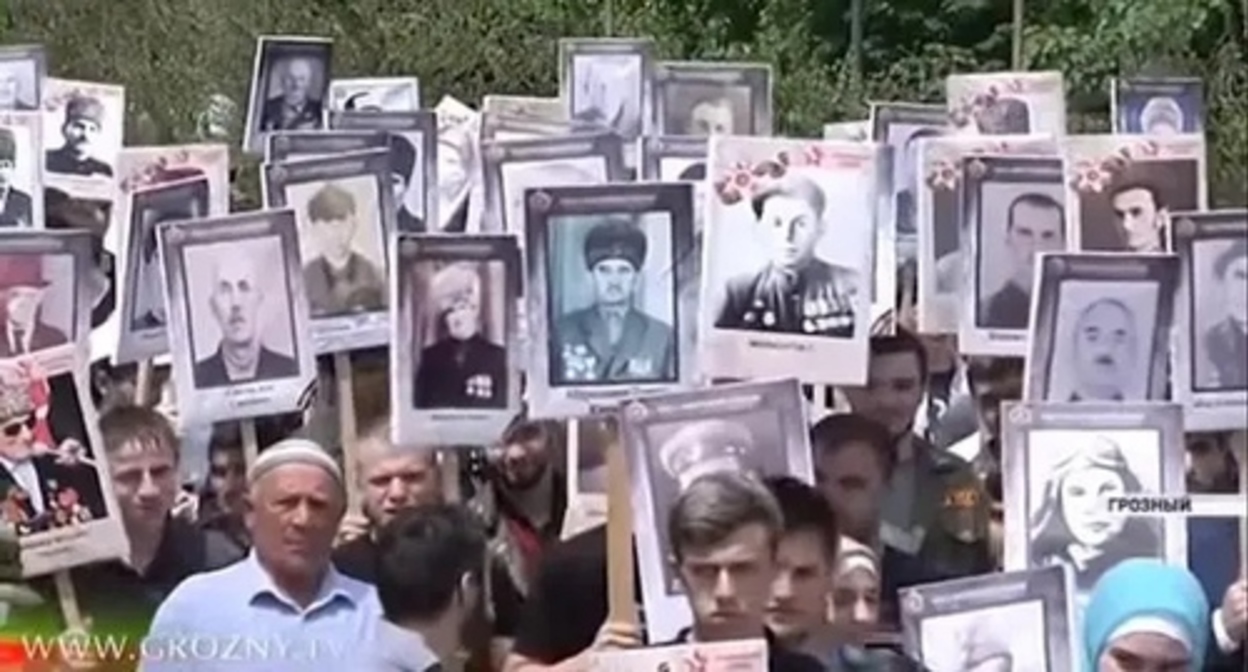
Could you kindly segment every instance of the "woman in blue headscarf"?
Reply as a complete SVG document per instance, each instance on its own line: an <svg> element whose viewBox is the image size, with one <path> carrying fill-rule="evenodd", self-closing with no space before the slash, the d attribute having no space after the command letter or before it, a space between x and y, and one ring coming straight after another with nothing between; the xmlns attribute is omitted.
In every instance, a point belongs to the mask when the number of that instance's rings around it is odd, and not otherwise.
<svg viewBox="0 0 1248 672"><path fill-rule="evenodd" d="M1155 559L1127 559L1105 573L1095 586L1085 613L1083 627L1086 671L1091 672L1196 672L1202 671L1210 629L1210 608L1201 585L1186 568L1167 565Z"/></svg>

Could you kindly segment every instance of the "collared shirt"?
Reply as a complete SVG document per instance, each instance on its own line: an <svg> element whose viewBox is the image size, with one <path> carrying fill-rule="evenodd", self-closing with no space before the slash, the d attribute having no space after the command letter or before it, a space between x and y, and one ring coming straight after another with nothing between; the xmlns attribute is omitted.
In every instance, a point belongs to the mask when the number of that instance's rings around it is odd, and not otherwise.
<svg viewBox="0 0 1248 672"><path fill-rule="evenodd" d="M21 354L29 353L30 351L34 328L22 330L17 329L10 321L6 325L6 336L10 348L10 352Z"/></svg>
<svg viewBox="0 0 1248 672"><path fill-rule="evenodd" d="M243 560L218 571L197 575L180 584L159 608L146 641L140 670L147 672L179 672L233 670L272 672L351 669L362 648L374 639L382 611L374 589L329 567L316 598L306 607L299 606L276 586L254 551Z"/></svg>
<svg viewBox="0 0 1248 672"><path fill-rule="evenodd" d="M375 642L366 664L360 672L424 672L440 662L437 656L427 645L424 639L420 634L383 620L378 624Z"/></svg>
<svg viewBox="0 0 1248 672"><path fill-rule="evenodd" d="M5 458L0 458L0 465L10 474L17 484L25 490L28 495L30 504L35 514L42 514L46 509L39 474L33 461L28 459L18 462L14 462Z"/></svg>

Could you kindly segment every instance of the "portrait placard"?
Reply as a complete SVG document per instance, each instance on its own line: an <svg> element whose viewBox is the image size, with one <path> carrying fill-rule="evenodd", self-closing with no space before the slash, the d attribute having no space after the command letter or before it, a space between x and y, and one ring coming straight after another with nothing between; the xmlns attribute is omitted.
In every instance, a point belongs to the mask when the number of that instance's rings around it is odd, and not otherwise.
<svg viewBox="0 0 1248 672"><path fill-rule="evenodd" d="M300 243L293 209L248 212L187 223L170 223L156 229L165 280L168 329L176 397L179 403L178 425L184 427L298 411L310 402L316 374L308 305L300 259Z"/></svg>
<svg viewBox="0 0 1248 672"><path fill-rule="evenodd" d="M696 310L688 260L694 246L692 185L673 183L635 183L594 186L564 186L530 189L525 193L528 339L532 345L526 367L530 412L538 416L573 416L587 414L592 406L605 407L631 397L694 384L693 331L686 325Z"/></svg>
<svg viewBox="0 0 1248 672"><path fill-rule="evenodd" d="M521 140L579 135L596 135L609 131L602 126L582 121L553 121L523 117L510 116L494 113L482 113L481 141L506 140Z"/></svg>
<svg viewBox="0 0 1248 672"><path fill-rule="evenodd" d="M875 143L712 136L709 148L712 191L704 235L699 334L699 369L702 376L745 379L793 375L807 383L862 385L866 380L877 197L882 151Z"/></svg>
<svg viewBox="0 0 1248 672"><path fill-rule="evenodd" d="M857 142L865 142L871 140L871 122L866 120L829 123L823 126L823 138L830 140L839 140Z"/></svg>
<svg viewBox="0 0 1248 672"><path fill-rule="evenodd" d="M47 56L45 46L38 44L0 46L0 111L9 112L39 112L43 95L43 83L47 75Z"/></svg>
<svg viewBox="0 0 1248 672"><path fill-rule="evenodd" d="M46 376L54 376L80 367L82 362L90 361L88 338L93 299L92 284L94 269L92 233L83 230L24 230L8 232L0 237L0 295L6 307L0 332L0 359L29 356Z"/></svg>
<svg viewBox="0 0 1248 672"><path fill-rule="evenodd" d="M1120 135L1135 134L1161 136L1180 134L1203 134L1205 110L1203 81L1198 77L1130 77L1111 79L1111 113L1113 133Z"/></svg>
<svg viewBox="0 0 1248 672"><path fill-rule="evenodd" d="M1002 462L1004 514L1004 569L1008 571L1063 565L1073 573L1076 619L1097 579L1123 559L1135 557L1156 558L1184 567L1188 561L1186 519L1143 517L1108 512L1105 498L1133 494L1183 494L1186 490L1181 405L1156 402L1063 403L1011 402L1002 405Z"/></svg>
<svg viewBox="0 0 1248 672"><path fill-rule="evenodd" d="M1179 286L1177 305L1174 358L1171 370L1174 399L1184 405L1185 431L1248 430L1248 415L1243 411L1248 404L1248 335L1244 325L1248 323L1248 211L1239 209L1207 212L1172 212L1174 247L1180 261Z"/></svg>
<svg viewBox="0 0 1248 672"><path fill-rule="evenodd" d="M244 129L243 152L261 156L265 148L265 135L274 131L319 130L324 127L324 114L332 73L333 41L326 38L303 36L264 36L257 37Z"/></svg>
<svg viewBox="0 0 1248 672"><path fill-rule="evenodd" d="M885 233L892 231L893 237L877 243L877 276L896 278L899 270L908 264L914 265L917 254L916 193L919 187L918 158L918 144L920 140L946 135L948 127L948 114L944 106L901 102L871 102L870 109L871 139L886 148L890 155L891 173L891 191L887 211L891 226L879 226L878 231ZM890 305L895 292L877 292L876 296ZM885 250L893 252L893 259L883 259ZM877 277L877 291L883 288ZM895 281L886 284L895 288Z"/></svg>
<svg viewBox="0 0 1248 672"><path fill-rule="evenodd" d="M611 132L591 135L520 140L499 140L483 142L485 210L481 224L486 230L519 234L525 231L525 194L529 189L578 185L582 186L599 185L625 180L622 141Z"/></svg>
<svg viewBox="0 0 1248 672"><path fill-rule="evenodd" d="M314 351L318 355L379 346L389 342L388 284L386 278L388 223L395 221L388 148L264 166L263 194L266 207L273 209L293 208L298 232L298 257L302 270L302 287L306 292Z"/></svg>
<svg viewBox="0 0 1248 672"><path fill-rule="evenodd" d="M315 131L275 131L267 134L264 159L266 163L274 163L328 157L344 153L386 149L390 148L390 140L387 133L379 131L355 130L319 130Z"/></svg>
<svg viewBox="0 0 1248 672"><path fill-rule="evenodd" d="M221 216L228 214L230 209L230 167L229 146L222 144L194 144L177 146L126 147L122 149L118 164L122 196L127 196L121 204L128 203L128 194L133 191L167 183L202 177L208 182L208 215ZM128 221L128 215L119 207L119 224ZM117 226L117 238L120 242L122 226Z"/></svg>
<svg viewBox="0 0 1248 672"><path fill-rule="evenodd" d="M1065 209L1061 159L1053 157L983 155L963 157L962 164L961 214L964 232L969 233L969 262L967 290L962 292L962 309L959 321L959 351L966 355L1006 356L1021 357L1026 355L1031 301L1037 260L1041 253L1065 251Z"/></svg>
<svg viewBox="0 0 1248 672"><path fill-rule="evenodd" d="M1180 268L1178 256L1156 254L1086 253L1046 253L1038 263L1023 399L1039 401L1081 402L1164 401L1169 395L1168 369Z"/></svg>
<svg viewBox="0 0 1248 672"><path fill-rule="evenodd" d="M1063 74L1058 71L1004 72L949 75L946 80L946 97L951 125L959 134L980 135L1011 135L1044 134L1061 137L1066 134L1066 101Z"/></svg>
<svg viewBox="0 0 1248 672"><path fill-rule="evenodd" d="M118 509L84 367L51 375L29 357L0 361L0 422L5 428L16 427L16 432L6 432L0 472L0 500L5 527L17 532L23 576L28 578L91 563L129 557L129 544Z"/></svg>
<svg viewBox="0 0 1248 672"><path fill-rule="evenodd" d="M392 251L392 291L397 306L390 339L394 370L390 378L392 405L392 434L396 445L486 445L497 440L520 409L521 395L518 307L522 280L519 247L515 236L495 235L446 236L435 234L399 234Z"/></svg>
<svg viewBox="0 0 1248 672"><path fill-rule="evenodd" d="M41 149L43 140L42 129L42 115L36 111L0 111L0 180L6 191L3 203L0 207L0 230L44 228L43 156ZM3 61L0 61L0 77L3 77Z"/></svg>
<svg viewBox="0 0 1248 672"><path fill-rule="evenodd" d="M331 80L329 88L329 111L390 112L415 112L421 109L420 83L417 77L378 77L376 78L348 78Z"/></svg>
<svg viewBox="0 0 1248 672"><path fill-rule="evenodd" d="M1170 250L1168 212L1207 209L1206 147L1204 135L1149 136L1077 135L1063 138L1060 143L1067 179L1068 235L1072 251L1164 252Z"/></svg>
<svg viewBox="0 0 1248 672"><path fill-rule="evenodd" d="M597 653L593 657L589 672L636 672L640 670L703 670L707 672L765 672L769 669L767 641L763 639L756 639L653 647Z"/></svg>
<svg viewBox="0 0 1248 672"><path fill-rule="evenodd" d="M788 475L813 484L813 467L806 420L806 405L796 380L788 379L725 385L632 400L623 405L620 416L621 437L628 454L634 516L634 532L649 641L671 641L690 620L688 603L674 569L674 559L666 533L669 511L681 492L700 476L717 471L749 472L759 477Z"/></svg>
<svg viewBox="0 0 1248 672"><path fill-rule="evenodd" d="M559 75L560 97L565 103L569 119L606 127L629 144L650 131L653 105L652 78L653 41L647 38L561 38L559 44Z"/></svg>
<svg viewBox="0 0 1248 672"><path fill-rule="evenodd" d="M156 228L167 222L196 220L214 215L210 210L210 190L208 178L203 175L182 180L145 185L128 192L125 210L129 217L122 231L122 267L120 301L120 335L114 361L121 364L151 359L169 352L167 330L168 319L160 260L158 256Z"/></svg>
<svg viewBox="0 0 1248 672"><path fill-rule="evenodd" d="M1057 156L1057 144L1053 136L1034 135L1030 136L946 136L919 140L919 180L917 194L917 218L918 252L917 274L918 326L921 334L956 334L971 265L968 227L975 222L972 218L963 217L961 195L965 180L962 171L964 158L977 155L1032 156Z"/></svg>
<svg viewBox="0 0 1248 672"><path fill-rule="evenodd" d="M116 186L115 170L122 144L125 108L125 89L121 86L64 79L48 78L43 81L42 136L44 184L79 198L113 199Z"/></svg>
<svg viewBox="0 0 1248 672"><path fill-rule="evenodd" d="M1076 663L1079 640L1072 608L1073 588L1070 574L1065 566L1048 566L1034 569L956 579L901 589L900 598L904 648L910 657L932 670L1005 670L1024 669L1039 672L1065 672L1081 667Z"/></svg>
<svg viewBox="0 0 1248 672"><path fill-rule="evenodd" d="M772 67L765 63L690 61L662 61L654 65L654 129L658 135L704 137L714 134L747 136L770 136L772 132Z"/></svg>
<svg viewBox="0 0 1248 672"><path fill-rule="evenodd" d="M439 162L437 128L437 119L434 113L426 111L407 112L350 112L332 113L330 123L333 129L369 129L388 133L390 146L389 162L397 231L418 233L427 231L426 222L439 222L438 181L438 166Z"/></svg>
<svg viewBox="0 0 1248 672"><path fill-rule="evenodd" d="M557 97L540 97L486 94L482 99L482 114L549 122L568 122L570 118L565 102Z"/></svg>
<svg viewBox="0 0 1248 672"><path fill-rule="evenodd" d="M448 232L476 232L481 230L480 220L484 206L479 201L474 208L470 202L470 194L479 193L482 180L482 167L479 149L480 114L450 96L442 98L436 109L438 146L437 153L438 215L439 229ZM479 194L475 199L484 201Z"/></svg>

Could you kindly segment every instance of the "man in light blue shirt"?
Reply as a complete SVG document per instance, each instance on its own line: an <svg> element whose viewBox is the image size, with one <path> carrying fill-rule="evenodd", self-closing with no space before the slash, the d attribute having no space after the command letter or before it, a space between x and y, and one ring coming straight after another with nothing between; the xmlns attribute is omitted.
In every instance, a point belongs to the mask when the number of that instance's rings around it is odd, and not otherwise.
<svg viewBox="0 0 1248 672"><path fill-rule="evenodd" d="M280 442L262 453L250 469L246 522L253 538L253 549L246 559L220 570L194 576L179 585L160 606L142 649L142 672L172 672L253 670L267 672L355 669L354 663L372 643L382 614L374 588L337 573L330 561L333 540L346 509L344 481L339 466L321 447L307 440L293 439Z"/></svg>

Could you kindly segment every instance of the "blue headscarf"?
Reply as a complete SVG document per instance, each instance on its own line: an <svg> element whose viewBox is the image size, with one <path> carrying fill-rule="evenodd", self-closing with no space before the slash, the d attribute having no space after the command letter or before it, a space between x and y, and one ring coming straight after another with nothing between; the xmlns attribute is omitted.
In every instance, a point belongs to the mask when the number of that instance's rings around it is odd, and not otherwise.
<svg viewBox="0 0 1248 672"><path fill-rule="evenodd" d="M1186 568L1167 565L1156 559L1135 558L1122 561L1103 575L1094 588L1085 612L1083 625L1086 669L1095 670L1115 631L1131 620L1141 617L1151 617L1163 620L1185 635L1192 648L1192 671L1202 670L1210 631L1210 607L1200 583Z"/></svg>

